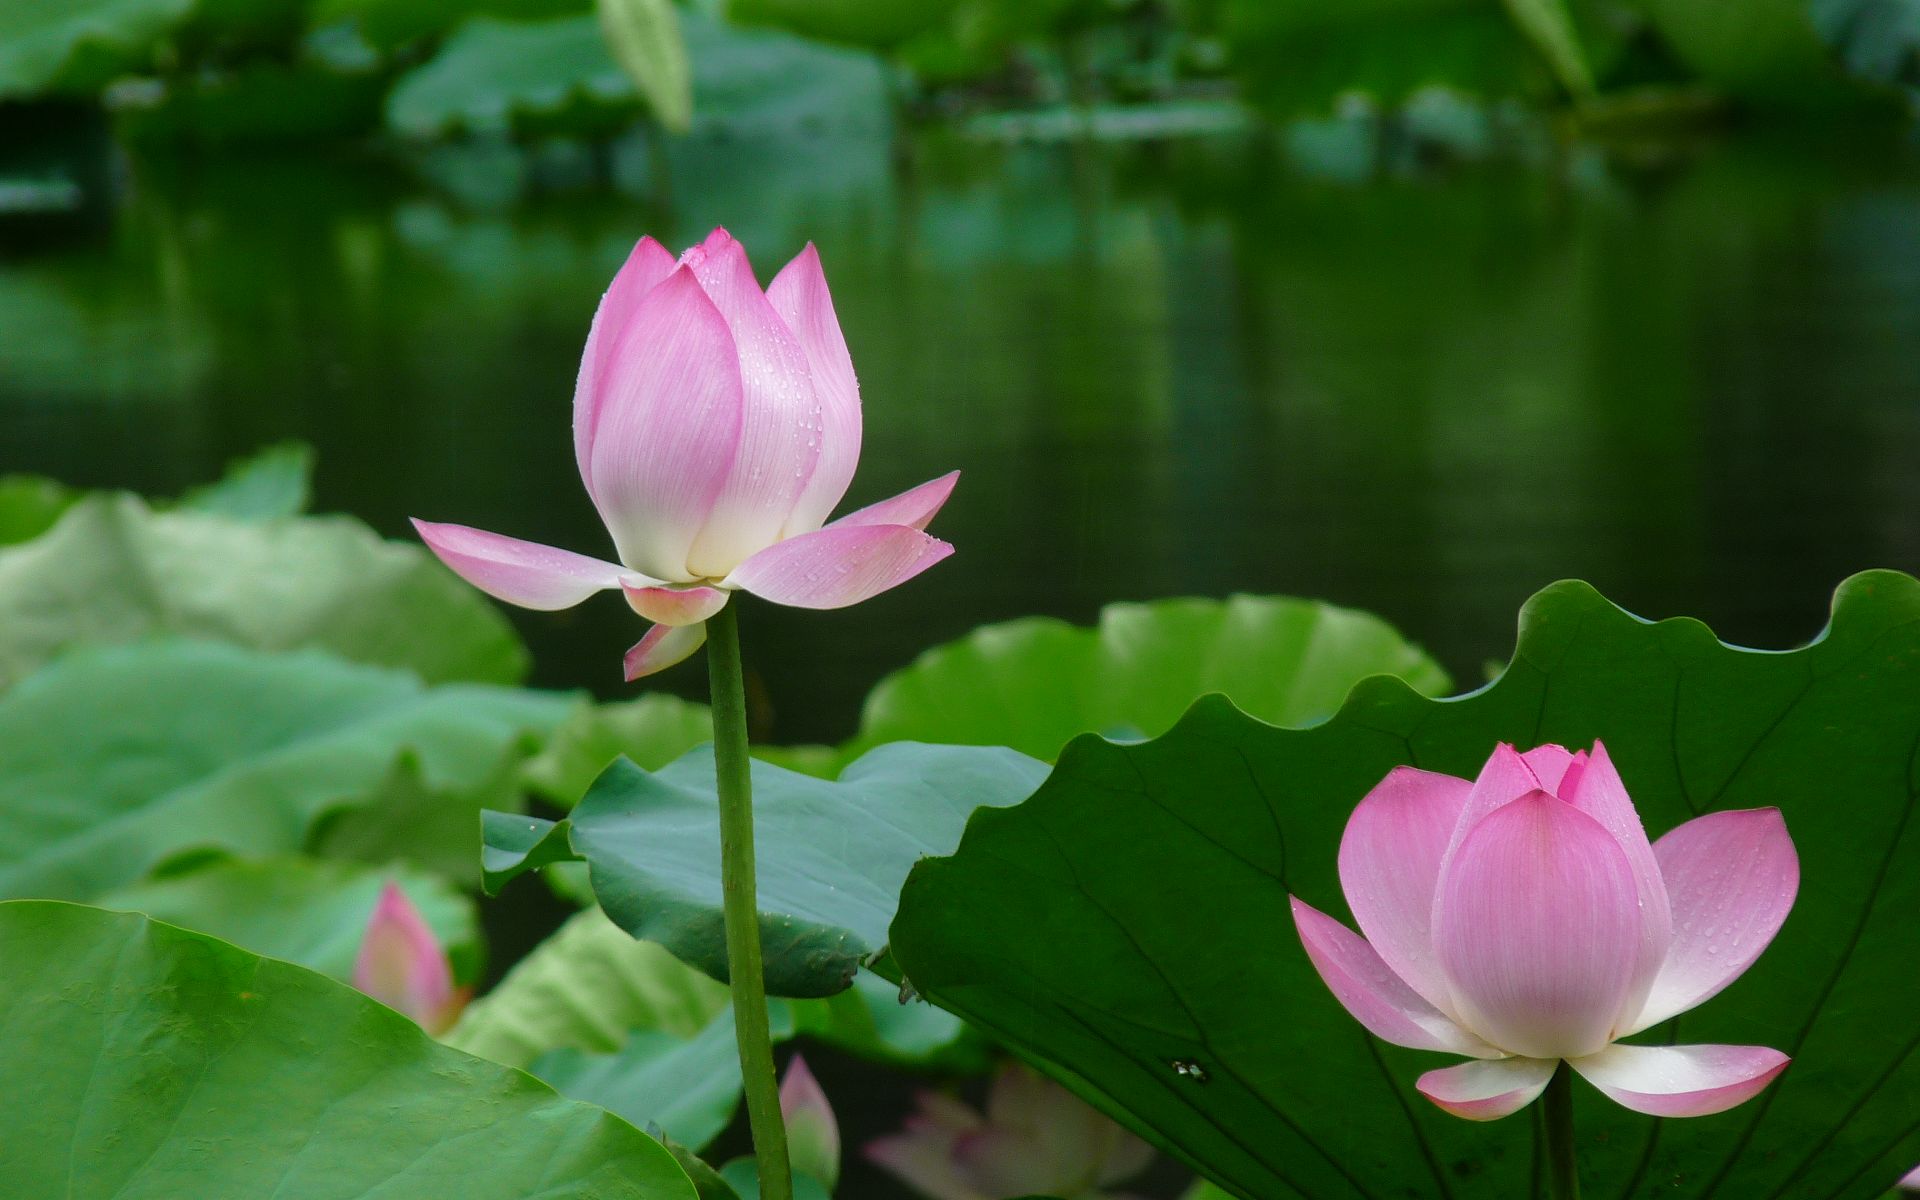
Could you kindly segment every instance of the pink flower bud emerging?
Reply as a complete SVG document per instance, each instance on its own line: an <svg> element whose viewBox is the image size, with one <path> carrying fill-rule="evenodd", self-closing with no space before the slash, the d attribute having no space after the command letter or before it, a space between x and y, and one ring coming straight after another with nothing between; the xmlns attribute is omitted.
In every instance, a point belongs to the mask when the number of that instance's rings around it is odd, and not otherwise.
<svg viewBox="0 0 1920 1200"><path fill-rule="evenodd" d="M785 605L824 609L849 606L906 581L950 554L953 547L923 532L954 487L957 471L826 524L852 479L863 434L857 383L817 254L810 244L762 291L740 244L718 229L677 259L651 238L642 239L610 285L594 317L576 383L573 428L578 469L619 555L616 563L458 525L414 522L429 548L467 581L505 602L536 609L570 608L598 590L620 588L637 613L658 626L626 656L629 680L670 666L691 654L704 642L704 623L739 589Z"/></svg>
<svg viewBox="0 0 1920 1200"><path fill-rule="evenodd" d="M831 1192L838 1184L841 1150L841 1142L836 1117L825 1093L800 1056L796 1053L789 1063L779 1091L780 1108L787 1128L791 1166L795 1171L810 1176Z"/></svg>
<svg viewBox="0 0 1920 1200"><path fill-rule="evenodd" d="M417 910L397 885L388 882L368 922L354 967L353 984L363 992L414 1019L430 1033L438 1035L450 1027L465 1004L466 993L455 989L447 956Z"/></svg>
<svg viewBox="0 0 1920 1200"><path fill-rule="evenodd" d="M1778 809L1715 812L1687 822L1651 844L1605 747L1596 741L1591 754L1546 745L1522 754L1501 744L1474 781L1410 768L1395 769L1363 799L1348 822L1337 859L1342 889L1365 938L1299 900L1292 900L1296 925L1310 959L1338 1000L1373 1034L1398 1045L1470 1055L1475 1061L1423 1074L1417 1086L1431 1101L1459 1116L1486 1121L1512 1113L1540 1095L1561 1060L1626 1108L1661 1116L1697 1116L1723 1111L1755 1095L1787 1066L1787 1056L1766 1047L1721 1045L1645 1046L1617 1042L1706 1001L1741 975L1777 933L1796 897L1798 858Z"/></svg>
<svg viewBox="0 0 1920 1200"><path fill-rule="evenodd" d="M985 1116L949 1097L931 1092L920 1095L918 1112L907 1120L905 1132L867 1144L865 1155L932 1200L1001 1200L1042 1194L1067 1200L1120 1200L1109 1188L1143 1171L1153 1157L1151 1148L1059 1085L1021 1065L1009 1064L997 1075L991 1087Z"/></svg>

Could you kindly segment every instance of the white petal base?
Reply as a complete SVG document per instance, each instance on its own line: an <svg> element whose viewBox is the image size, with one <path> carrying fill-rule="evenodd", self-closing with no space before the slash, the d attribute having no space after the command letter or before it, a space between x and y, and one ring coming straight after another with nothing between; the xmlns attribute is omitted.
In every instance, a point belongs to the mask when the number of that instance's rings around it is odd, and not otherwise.
<svg viewBox="0 0 1920 1200"><path fill-rule="evenodd" d="M1657 1116L1701 1116L1725 1111L1755 1096L1783 1071L1790 1061L1787 1055L1767 1047L1721 1045L1645 1046L1615 1044L1595 1054L1568 1061L1570 1066L1611 1099L1632 1110Z"/></svg>
<svg viewBox="0 0 1920 1200"><path fill-rule="evenodd" d="M1487 1121L1507 1116L1530 1103L1543 1092L1558 1066L1557 1060L1516 1057L1489 1061L1475 1061L1424 1073L1416 1083L1418 1090L1435 1104L1454 1115L1472 1120Z"/></svg>

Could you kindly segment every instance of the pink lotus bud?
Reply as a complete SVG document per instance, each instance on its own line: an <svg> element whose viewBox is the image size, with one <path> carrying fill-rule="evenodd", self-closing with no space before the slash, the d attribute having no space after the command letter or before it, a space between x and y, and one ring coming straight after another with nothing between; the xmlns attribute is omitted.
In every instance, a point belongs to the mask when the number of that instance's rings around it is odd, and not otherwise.
<svg viewBox="0 0 1920 1200"><path fill-rule="evenodd" d="M1897 1185L1898 1189L1908 1191L1920 1191L1920 1167L1916 1167L1901 1179Z"/></svg>
<svg viewBox="0 0 1920 1200"><path fill-rule="evenodd" d="M1793 904L1799 877L1797 854L1777 808L1714 812L1680 825L1650 845L1626 788L1600 742L1590 754L1545 745L1522 754L1502 743L1473 781L1410 768L1396 768L1360 802L1347 825L1337 859L1342 888L1364 937L1295 898L1296 927L1313 964L1341 1004L1373 1034L1398 1045L1469 1055L1474 1061L1425 1073L1417 1083L1423 1095L1451 1113L1479 1121L1506 1116L1538 1097L1562 1060L1617 1103L1659 1117L1723 1112L1758 1093L1787 1066L1787 1056L1766 1047L1722 1045L1644 1046L1617 1042L1705 1002L1741 975L1771 941Z"/></svg>
<svg viewBox="0 0 1920 1200"><path fill-rule="evenodd" d="M841 1149L840 1135L835 1114L823 1090L800 1056L796 1053L789 1063L780 1088L779 1099L788 1134L790 1161L794 1170L813 1178L831 1192L838 1184Z"/></svg>
<svg viewBox="0 0 1920 1200"><path fill-rule="evenodd" d="M817 255L810 244L762 291L741 245L720 228L677 260L650 237L640 241L602 299L588 336L575 390L573 426L578 470L618 553L617 563L457 525L414 522L425 542L446 564L475 586L508 603L547 610L571 607L599 590L620 588L636 612L657 625L626 658L629 679L671 666L704 642L704 624L739 589L785 605L823 609L849 606L904 582L950 554L953 547L923 532L954 487L957 471L826 524L853 478L862 433L858 386Z"/></svg>
<svg viewBox="0 0 1920 1200"><path fill-rule="evenodd" d="M448 958L421 915L396 884L387 883L367 925L353 971L354 987L412 1018L433 1035L449 1029L466 1002L465 990L455 990Z"/></svg>
<svg viewBox="0 0 1920 1200"><path fill-rule="evenodd" d="M1107 1189L1141 1172L1153 1158L1152 1148L1057 1084L1020 1064L1007 1064L992 1082L985 1116L946 1095L922 1093L903 1133L871 1142L865 1148L866 1156L933 1200L1000 1200L1037 1195L1055 1196L1067 1200L1120 1200Z"/></svg>

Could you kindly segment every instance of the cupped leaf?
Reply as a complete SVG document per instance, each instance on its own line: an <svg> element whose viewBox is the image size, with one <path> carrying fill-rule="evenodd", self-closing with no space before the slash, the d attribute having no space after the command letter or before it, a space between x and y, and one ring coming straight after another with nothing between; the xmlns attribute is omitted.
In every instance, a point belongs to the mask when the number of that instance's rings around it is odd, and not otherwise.
<svg viewBox="0 0 1920 1200"><path fill-rule="evenodd" d="M522 20L578 15L591 9L593 0L306 0L310 25L315 29L350 21L360 36L376 48L387 52L417 40L444 35L475 14Z"/></svg>
<svg viewBox="0 0 1920 1200"><path fill-rule="evenodd" d="M382 800L396 779L410 779L472 816L479 810L471 795L516 767L526 739L555 724L572 702L564 696L474 685L425 686L408 673L348 663L320 653L267 654L218 643L167 641L72 652L0 698L0 812L0 895L89 899L139 879L156 866L194 851L256 856L300 851L325 815ZM468 853L478 849L478 835L469 832Z"/></svg>
<svg viewBox="0 0 1920 1200"><path fill-rule="evenodd" d="M608 53L599 22L591 13L540 21L506 21L484 16L472 18L443 43L434 57L402 78L387 99L386 121L396 132L417 137L434 137L462 131L496 133L564 125L612 130L638 114L641 102L632 81Z"/></svg>
<svg viewBox="0 0 1920 1200"><path fill-rule="evenodd" d="M368 921L387 881L398 883L449 955L458 982L470 982L478 974L483 950L474 902L440 878L413 870L293 856L281 856L255 860L219 859L184 874L154 879L112 892L98 900L100 907L143 913L153 919L214 936L259 955L288 961L348 982Z"/></svg>
<svg viewBox="0 0 1920 1200"><path fill-rule="evenodd" d="M17 1090L0 1121L11 1193L83 1200L176 1200L180 1197L275 1197L279 1200L373 1200L377 1197L458 1195L466 1200L693 1200L692 1184L664 1147L600 1109L558 1096L543 1082L436 1044L408 1019L323 975L139 916L44 900L0 903L0 1072Z"/></svg>
<svg viewBox="0 0 1920 1200"><path fill-rule="evenodd" d="M1275 724L1293 725L1322 720L1337 709L1357 680L1373 674L1396 674L1421 693L1440 694L1450 685L1444 671L1380 619L1366 613L1302 599L1240 595L1225 601L1182 599L1108 605L1093 630L1044 617L989 625L922 655L914 664L882 680L866 702L857 748L903 739L1004 746L1050 761L1074 736L1087 732L1143 737L1163 733L1202 694L1224 692L1246 711Z"/></svg>
<svg viewBox="0 0 1920 1200"><path fill-rule="evenodd" d="M942 1070L966 1074L985 1072L990 1062L988 1043L959 1018L926 1002L923 998L903 994L897 984L863 969L848 990L822 999L789 1002L798 1032L861 1057L899 1067Z"/></svg>
<svg viewBox="0 0 1920 1200"><path fill-rule="evenodd" d="M599 1055L566 1048L543 1056L532 1066L531 1071L567 1096L602 1106L639 1128L659 1127L667 1137L697 1152L705 1147L730 1123L743 1091L732 1009L727 1007L689 1039L657 1030L637 1030L617 1052ZM769 1005L770 1033L777 1042L793 1034L793 1018L784 1002L774 1001Z"/></svg>
<svg viewBox="0 0 1920 1200"><path fill-rule="evenodd" d="M712 716L706 705L657 692L630 701L582 705L561 724L524 768L523 782L544 800L568 809L580 799L602 771L623 755L646 770L657 770L712 739ZM850 756L833 747L810 745L775 746L751 746L752 756L793 770L830 779Z"/></svg>
<svg viewBox="0 0 1920 1200"><path fill-rule="evenodd" d="M1538 99L1550 94L1554 77L1498 0L1358 0L1340 5L1307 0L1223 0L1223 26L1239 70L1253 99L1284 111L1328 109L1338 97L1356 92L1389 107L1424 89L1438 87L1490 98L1518 96Z"/></svg>
<svg viewBox="0 0 1920 1200"><path fill-rule="evenodd" d="M527 761L522 775L527 786L546 801L569 808L582 797L600 772L623 755L647 770L656 770L712 738L712 718L708 706L664 693L652 693L633 700L604 704L582 704L560 724L535 756Z"/></svg>
<svg viewBox="0 0 1920 1200"><path fill-rule="evenodd" d="M310 499L313 454L309 445L291 442L272 446L230 463L220 479L192 488L176 500L148 501L155 511L174 509L211 513L243 520L265 520L302 514ZM0 547L29 541L48 531L71 506L93 493L39 475L0 476Z"/></svg>
<svg viewBox="0 0 1920 1200"><path fill-rule="evenodd" d="M1641 0L1639 5L1663 40L1686 67L1717 88L1758 106L1824 108L1857 105L1877 99L1866 83L1891 80L1877 47L1848 38L1854 17L1865 14L1866 6L1831 0L1751 0L1734 8L1708 0ZM1849 78L1846 67L1859 71L1859 78ZM1892 93L1883 93L1877 98L1884 103Z"/></svg>
<svg viewBox="0 0 1920 1200"><path fill-rule="evenodd" d="M892 47L949 19L963 0L729 0L727 14L745 23L777 26L808 37L882 49Z"/></svg>
<svg viewBox="0 0 1920 1200"><path fill-rule="evenodd" d="M650 1030L671 1038L691 1038L728 1006L727 987L677 961L662 945L637 941L609 921L597 908L588 908L573 917L518 964L488 993L470 1005L444 1039L448 1044L507 1065L525 1067L550 1051L571 1050L605 1054L621 1049L635 1030Z"/></svg>
<svg viewBox="0 0 1920 1200"><path fill-rule="evenodd" d="M512 811L525 806L519 780L525 751L541 740L563 705L541 706L537 724L528 725L525 737L496 750L489 769L485 757L477 758L453 778L441 777L429 772L413 752L402 754L374 797L326 811L311 829L305 848L311 855L377 864L398 860L437 875L471 891L483 887L484 876L479 829L482 813Z"/></svg>
<svg viewBox="0 0 1920 1200"><path fill-rule="evenodd" d="M1905 87L1910 93L1920 86L1920 0L1809 0L1808 11L1815 29L1840 62L1854 76L1880 83Z"/></svg>
<svg viewBox="0 0 1920 1200"><path fill-rule="evenodd" d="M158 633L216 639L261 649L320 648L360 662L408 668L430 681L516 682L528 667L526 651L499 611L415 546L386 542L355 520L341 516L257 522L203 512L157 512L135 496L105 493L76 502L44 536L0 550L0 689L12 684L59 651L80 643L123 642Z"/></svg>
<svg viewBox="0 0 1920 1200"><path fill-rule="evenodd" d="M177 506L183 510L209 513L245 520L263 520L296 516L306 511L312 497L313 449L304 443L290 442L270 446L230 464L219 480L191 489L181 496Z"/></svg>
<svg viewBox="0 0 1920 1200"><path fill-rule="evenodd" d="M1045 765L1005 748L899 744L867 753L832 782L756 761L752 767L762 937L769 991L789 997L827 996L849 987L862 960L882 949L900 885L918 857L950 851L968 814L978 807L1008 805L1025 798L1045 775ZM621 759L603 773L566 822L550 827L532 819L489 818L485 830L490 886L570 853L588 862L595 896L610 918L636 938L655 941L716 979L726 979L714 772L711 750L701 748L654 774Z"/></svg>
<svg viewBox="0 0 1920 1200"><path fill-rule="evenodd" d="M727 987L678 960L656 943L635 940L592 907L572 918L517 965L492 991L470 1005L444 1040L458 1048L513 1066L528 1066L553 1051L570 1050L602 1055L622 1050L634 1032L651 1031L674 1039L689 1039L728 1006ZM985 1066L985 1054L977 1037L958 1019L921 1001L902 1003L895 985L864 971L850 990L825 999L786 1003L795 1031L867 1058L896 1065L967 1070Z"/></svg>
<svg viewBox="0 0 1920 1200"><path fill-rule="evenodd" d="M1827 633L1801 650L1762 653L1723 645L1696 621L1640 622L1579 583L1556 584L1527 604L1512 665L1486 690L1437 703L1388 678L1365 682L1331 722L1305 730L1274 729L1211 697L1160 740L1128 746L1083 737L1025 805L976 814L954 856L921 863L904 887L890 949L915 988L1010 1043L1240 1195L1335 1197L1530 1195L1534 1153L1524 1118L1478 1125L1447 1116L1412 1091L1418 1072L1447 1060L1378 1044L1333 999L1302 951L1289 916L1289 893L1332 913L1344 912L1334 857L1352 806L1393 767L1409 764L1470 778L1496 743L1585 745L1602 738L1655 837L1704 811L1778 805L1799 850L1804 884L1784 930L1755 966L1718 998L1650 1032L1650 1040L1770 1045L1795 1056L1794 1066L1757 1099L1719 1116L1663 1121L1630 1113L1582 1087L1577 1098L1581 1166L1589 1196L1826 1198L1876 1195L1920 1158L1920 1009L1913 1006L1910 965L1920 956L1920 824L1913 817L1920 727L1920 582L1881 571L1842 584Z"/></svg>

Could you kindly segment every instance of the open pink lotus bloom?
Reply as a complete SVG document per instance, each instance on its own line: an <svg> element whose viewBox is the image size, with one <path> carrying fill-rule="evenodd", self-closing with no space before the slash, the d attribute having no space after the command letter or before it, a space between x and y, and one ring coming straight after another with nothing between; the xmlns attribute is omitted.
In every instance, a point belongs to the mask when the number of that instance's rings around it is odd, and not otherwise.
<svg viewBox="0 0 1920 1200"><path fill-rule="evenodd" d="M847 489L859 458L862 428L857 382L816 251L810 244L762 291L742 246L721 228L678 259L651 238L641 239L601 300L587 340L575 390L574 439L579 472L617 550L617 563L464 526L414 521L420 535L441 560L476 587L508 603L543 611L572 607L599 590L620 588L636 612L657 624L626 656L629 680L680 662L704 644L706 622L737 589L789 606L828 609L855 604L912 578L952 552L952 546L923 532L958 480L956 471L826 524Z"/></svg>
<svg viewBox="0 0 1920 1200"><path fill-rule="evenodd" d="M1633 1110L1660 1116L1698 1116L1726 1110L1754 1096L1785 1068L1788 1056L1766 1047L1721 1045L1645 1046L1617 1042L1708 1000L1741 975L1775 936L1793 903L1800 875L1796 853L1777 808L1715 812L1685 823L1650 845L1631 800L1603 745L1596 741L1590 756L1549 745L1522 754L1502 743L1473 782L1412 768L1396 768L1362 800L1347 824L1337 859L1342 888L1365 938L1299 900L1292 901L1296 925L1311 960L1340 1003L1372 1033L1396 1045L1464 1054L1476 1061L1423 1074L1418 1090L1450 1113L1482 1121L1509 1115L1540 1095L1562 1059L1609 1098Z"/></svg>
<svg viewBox="0 0 1920 1200"><path fill-rule="evenodd" d="M398 886L390 882L384 888L366 928L353 971L353 985L372 997L412 1018L430 1033L437 1035L450 1028L466 1003L467 991L455 988L448 957L425 921Z"/></svg>
<svg viewBox="0 0 1920 1200"><path fill-rule="evenodd" d="M1152 1161L1152 1148L1056 1083L1019 1064L1007 1064L992 1082L985 1116L965 1104L939 1093L922 1093L903 1133L869 1142L865 1155L932 1200L996 1200L1043 1195L1068 1200L1123 1200L1106 1189L1139 1173Z"/></svg>
<svg viewBox="0 0 1920 1200"><path fill-rule="evenodd" d="M789 1062L779 1089L780 1110L787 1129L790 1161L793 1169L821 1183L830 1194L837 1187L841 1154L841 1141L836 1116L826 1095L801 1056L797 1052Z"/></svg>

